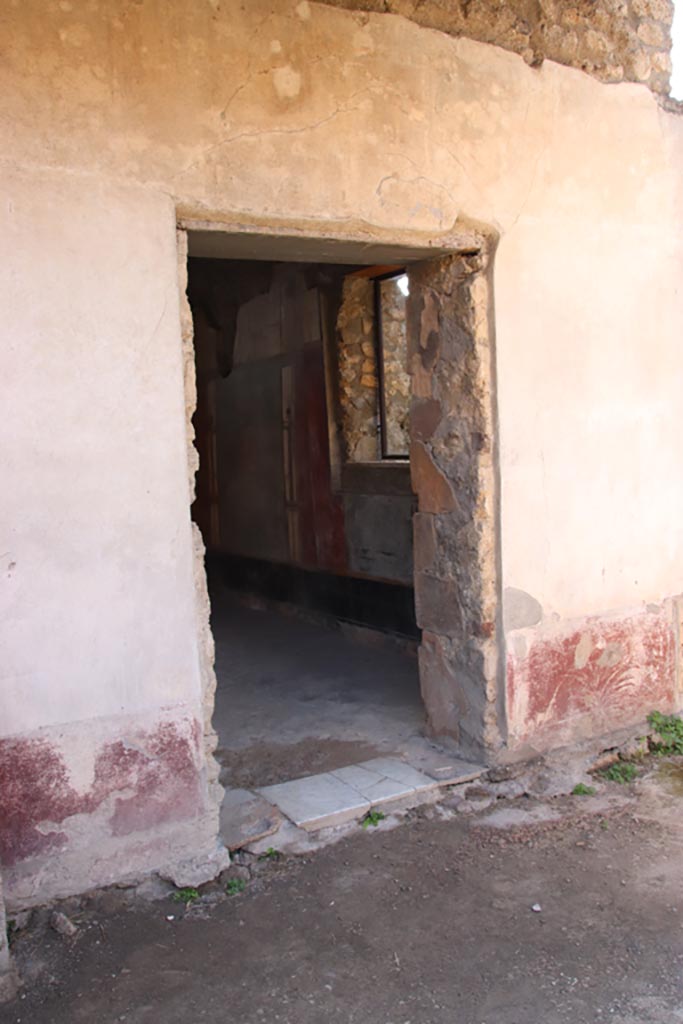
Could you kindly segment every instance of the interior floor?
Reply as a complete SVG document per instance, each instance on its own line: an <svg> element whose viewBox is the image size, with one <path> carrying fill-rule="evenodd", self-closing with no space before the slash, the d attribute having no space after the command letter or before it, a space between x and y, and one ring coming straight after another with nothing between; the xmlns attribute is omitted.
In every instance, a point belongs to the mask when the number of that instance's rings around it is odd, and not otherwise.
<svg viewBox="0 0 683 1024"><path fill-rule="evenodd" d="M213 723L219 738L217 756L222 768L221 781L225 786L251 789L340 768L385 754L420 755L428 744L423 737L424 711L420 696L417 659L414 650L405 650L384 637L360 639L341 628L332 628L265 607L251 607L227 589L212 588L212 627L216 645L217 688Z"/></svg>

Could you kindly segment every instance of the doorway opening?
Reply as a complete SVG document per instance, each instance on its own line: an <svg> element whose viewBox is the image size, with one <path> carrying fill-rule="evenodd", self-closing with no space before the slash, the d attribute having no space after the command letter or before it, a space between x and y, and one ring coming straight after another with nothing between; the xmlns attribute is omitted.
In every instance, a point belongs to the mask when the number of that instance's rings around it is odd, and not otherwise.
<svg viewBox="0 0 683 1024"><path fill-rule="evenodd" d="M220 776L234 810L234 793L262 793L274 800L291 781L313 776L330 784L369 778L376 769L391 796L409 767L413 789L446 778L457 751L478 756L498 737L497 590L490 298L488 237L481 236L463 252L436 253L349 243L340 245L237 236L221 231L190 231L186 292L192 316L197 399L193 425L199 460L192 516L204 540L217 678L213 719Z"/></svg>

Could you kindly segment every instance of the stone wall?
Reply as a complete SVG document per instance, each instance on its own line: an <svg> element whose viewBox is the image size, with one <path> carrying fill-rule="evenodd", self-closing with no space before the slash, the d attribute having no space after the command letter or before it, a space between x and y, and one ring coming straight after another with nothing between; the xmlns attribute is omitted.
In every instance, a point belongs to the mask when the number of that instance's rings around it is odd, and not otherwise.
<svg viewBox="0 0 683 1024"><path fill-rule="evenodd" d="M351 276L346 277L337 323L339 375L339 395L344 456L350 462L374 462L382 458L380 434L380 375L377 368L375 295L376 281L370 276ZM391 278L379 282L381 311L386 455L408 458L409 435L408 426L411 386L407 362L406 321L406 297Z"/></svg>
<svg viewBox="0 0 683 1024"><path fill-rule="evenodd" d="M383 373L382 377L385 405L385 438L387 455L407 457L409 444L409 420L411 381L407 363L406 315L406 297L395 278L380 282L381 322Z"/></svg>
<svg viewBox="0 0 683 1024"><path fill-rule="evenodd" d="M578 68L604 82L632 81L645 83L657 94L668 96L671 70L671 28L674 4L671 0L525 0L320 0L331 5L361 11L383 12L401 15L421 25L451 34L498 45L519 54L531 65L537 66L547 59Z"/></svg>
<svg viewBox="0 0 683 1024"><path fill-rule="evenodd" d="M388 451L404 457L404 462L382 461L379 416L379 378L375 337L375 282L372 277L349 275L344 279L336 327L336 359L338 375L338 414L341 430L346 541L351 571L409 584L413 582L412 517L415 504L410 488L408 458L408 418L410 402L410 376L407 365L405 297L395 288L384 289L382 296L383 332L386 344L384 354L384 382L387 399L386 422Z"/></svg>
<svg viewBox="0 0 683 1024"><path fill-rule="evenodd" d="M420 508L414 519L415 590L417 622L423 632L420 653L420 684L432 733L453 737L465 752L490 758L501 747L503 722L501 664L499 658L499 582L496 492L493 363L488 241L483 238L481 252L468 256L453 256L410 269L410 294L408 302L409 348L413 393L411 412L411 473Z"/></svg>
<svg viewBox="0 0 683 1024"><path fill-rule="evenodd" d="M375 462L379 457L378 385L376 355L374 341L373 280L350 276L344 281L342 302L337 319L339 372L339 393L341 409L343 455L348 462Z"/></svg>

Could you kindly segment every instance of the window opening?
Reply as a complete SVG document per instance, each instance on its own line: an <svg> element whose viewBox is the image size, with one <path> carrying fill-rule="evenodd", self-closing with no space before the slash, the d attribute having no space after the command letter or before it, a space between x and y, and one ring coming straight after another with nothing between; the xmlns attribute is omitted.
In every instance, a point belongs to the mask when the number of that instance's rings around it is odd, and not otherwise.
<svg viewBox="0 0 683 1024"><path fill-rule="evenodd" d="M411 384L407 356L407 338L406 315L409 281L407 273L403 269L374 277L374 305L375 337L378 391L378 413L381 459L386 460L407 460L409 451L409 417Z"/></svg>

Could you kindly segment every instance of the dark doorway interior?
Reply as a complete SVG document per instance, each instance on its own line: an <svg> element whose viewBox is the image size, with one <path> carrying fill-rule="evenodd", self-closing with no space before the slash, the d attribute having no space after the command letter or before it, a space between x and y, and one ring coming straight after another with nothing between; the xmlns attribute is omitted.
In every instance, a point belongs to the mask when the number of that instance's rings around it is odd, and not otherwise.
<svg viewBox="0 0 683 1024"><path fill-rule="evenodd" d="M402 750L420 735L424 723L415 650L419 636L414 613L411 521L414 507L408 460L347 465L342 437L336 324L344 279L359 268L335 265L190 258L188 294L193 311L198 400L194 422L200 462L192 514L205 539L217 663L216 727L224 785L254 787L340 767L385 752Z"/></svg>

